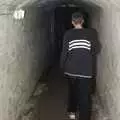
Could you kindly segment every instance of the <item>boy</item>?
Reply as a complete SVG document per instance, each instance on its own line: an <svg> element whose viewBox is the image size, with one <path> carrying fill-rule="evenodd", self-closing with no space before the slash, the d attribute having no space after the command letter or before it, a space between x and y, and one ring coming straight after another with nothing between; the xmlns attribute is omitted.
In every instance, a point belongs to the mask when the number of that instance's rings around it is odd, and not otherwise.
<svg viewBox="0 0 120 120"><path fill-rule="evenodd" d="M63 47L61 59L61 67L64 69L64 73L67 79L68 79L69 86L69 99L68 110L70 119L76 119L76 115L75 113L79 110L80 119L83 120L89 120L89 115L90 111L89 110L90 104L89 95L90 97L89 86L90 82L92 78L92 56L96 54L96 46L97 34L96 30L93 29L83 28L84 20L82 13L77 12L72 15L72 23L74 27L74 29L69 30L65 33L63 43Z"/></svg>

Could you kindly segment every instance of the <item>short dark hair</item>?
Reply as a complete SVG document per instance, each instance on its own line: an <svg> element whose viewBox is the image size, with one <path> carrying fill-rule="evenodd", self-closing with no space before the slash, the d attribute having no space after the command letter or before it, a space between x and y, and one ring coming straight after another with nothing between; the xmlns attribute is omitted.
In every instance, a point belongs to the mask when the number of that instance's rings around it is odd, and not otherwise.
<svg viewBox="0 0 120 120"><path fill-rule="evenodd" d="M80 12L76 12L72 14L72 21L76 23L74 24L81 24L82 21L84 21L84 17L82 13Z"/></svg>

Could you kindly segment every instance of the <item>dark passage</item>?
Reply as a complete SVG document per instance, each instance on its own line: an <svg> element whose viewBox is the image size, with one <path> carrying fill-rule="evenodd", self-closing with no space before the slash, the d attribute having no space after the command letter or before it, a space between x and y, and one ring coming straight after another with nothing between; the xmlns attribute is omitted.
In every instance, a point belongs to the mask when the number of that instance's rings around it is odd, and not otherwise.
<svg viewBox="0 0 120 120"><path fill-rule="evenodd" d="M65 32L73 27L71 21L71 17L73 12L80 11L84 12L85 22L84 27L90 27L89 20L89 16L87 12L82 8L74 7L70 7L66 6L68 7L57 7L54 12L54 35L55 49L54 54L52 60L53 63L49 70L46 71L45 74L40 82L47 84L48 90L43 92L39 97L38 95L37 101L35 104L35 109L32 109L33 112L32 115L31 119L28 120L68 120L68 116L66 114L67 105L68 89L68 81L65 79L64 78L61 70L59 67L59 62L61 54L63 39L64 34ZM95 77L91 82L90 90L93 94L95 90ZM96 59L94 59L93 63L93 67L94 71L96 71L95 67L96 61ZM96 110L97 109L95 109L92 114L95 114ZM95 115L90 115L93 116ZM94 120L96 119L91 119ZM54 61L56 62L53 62ZM96 98L95 99L96 101Z"/></svg>
<svg viewBox="0 0 120 120"><path fill-rule="evenodd" d="M84 9L76 7L58 7L55 9L54 16L54 37L56 46L55 47L55 56L54 61L56 61L52 67L52 68L48 73L48 78L46 78L47 80L48 91L43 94L42 95L40 98L36 107L38 108L36 110L37 112L35 116L39 116L39 119L42 120L61 120L68 119L66 113L67 108L68 86L68 81L65 79L64 78L61 70L59 67L59 62L61 54L62 48L63 37L66 31L72 28L73 27L71 22L72 14L73 12L80 11L84 12L85 18L85 22L84 27L89 27L89 18L88 14L84 11ZM93 93L93 89L91 89L92 88L95 88L90 86L90 88ZM94 86L92 82L91 85L93 85ZM95 79L94 82L95 84ZM38 115L39 114L41 115Z"/></svg>

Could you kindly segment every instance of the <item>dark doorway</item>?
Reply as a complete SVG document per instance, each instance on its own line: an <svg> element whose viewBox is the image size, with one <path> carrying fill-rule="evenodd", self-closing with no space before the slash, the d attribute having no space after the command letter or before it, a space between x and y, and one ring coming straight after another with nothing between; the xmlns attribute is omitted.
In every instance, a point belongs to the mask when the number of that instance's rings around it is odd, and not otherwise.
<svg viewBox="0 0 120 120"><path fill-rule="evenodd" d="M66 31L72 28L71 17L73 12L77 11L79 9L75 7L57 7L55 10L55 34L56 48L56 54L58 59L59 59L62 47L62 45L63 37Z"/></svg>

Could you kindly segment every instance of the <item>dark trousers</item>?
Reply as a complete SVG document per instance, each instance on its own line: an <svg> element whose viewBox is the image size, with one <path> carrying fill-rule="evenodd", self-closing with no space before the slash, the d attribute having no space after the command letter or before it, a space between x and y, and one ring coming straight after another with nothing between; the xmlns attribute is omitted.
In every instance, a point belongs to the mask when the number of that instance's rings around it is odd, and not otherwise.
<svg viewBox="0 0 120 120"><path fill-rule="evenodd" d="M80 117L81 119L85 120L89 120L90 114L90 96L89 85L91 80L86 78L78 78L74 79L68 78L68 82L69 86L68 84L69 91L68 89L69 94L68 103L68 112L75 112L79 111Z"/></svg>

